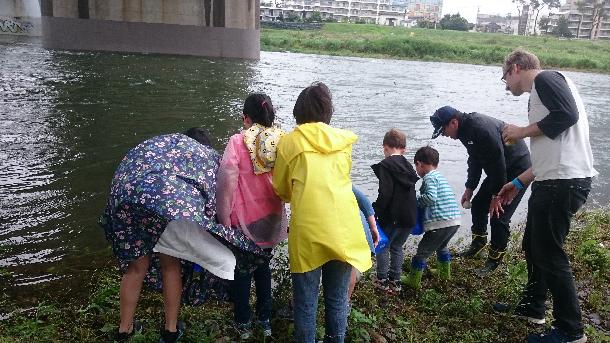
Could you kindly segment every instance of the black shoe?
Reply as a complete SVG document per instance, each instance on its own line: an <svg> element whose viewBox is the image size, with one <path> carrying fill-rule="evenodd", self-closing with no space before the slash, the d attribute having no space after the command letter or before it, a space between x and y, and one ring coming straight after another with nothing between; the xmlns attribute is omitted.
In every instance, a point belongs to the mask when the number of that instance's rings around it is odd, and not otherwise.
<svg viewBox="0 0 610 343"><path fill-rule="evenodd" d="M458 253L458 257L475 257L481 253L487 244L488 243L481 243L476 241L472 241L469 246L465 249L459 252Z"/></svg>
<svg viewBox="0 0 610 343"><path fill-rule="evenodd" d="M532 334L528 335L527 340L528 343L583 343L587 342L587 337L584 333L573 335L568 335L556 328L552 327L551 329L544 333L540 334Z"/></svg>
<svg viewBox="0 0 610 343"><path fill-rule="evenodd" d="M171 332L167 330L163 329L161 332L161 337L159 341L159 343L174 343L176 342L183 336L184 332L185 326L184 322L180 321L179 320L176 326L177 331L175 332Z"/></svg>
<svg viewBox="0 0 610 343"><path fill-rule="evenodd" d="M482 252L485 247L487 243L487 236L485 235L477 235L473 234L473 239L469 247L462 251L458 253L459 258L460 257L474 257L478 255Z"/></svg>
<svg viewBox="0 0 610 343"><path fill-rule="evenodd" d="M505 254L505 250L497 250L490 247L489 249L488 256L487 260L484 266L475 270L475 274L480 277L485 277L496 269L502 262Z"/></svg>
<svg viewBox="0 0 610 343"><path fill-rule="evenodd" d="M143 330L143 326L140 321L136 320L134 320L132 327L132 331L130 332L117 332L113 338L113 342L119 342L117 343L127 342L133 335L137 333L141 333Z"/></svg>
<svg viewBox="0 0 610 343"><path fill-rule="evenodd" d="M497 269L497 268L501 263L499 260L487 259L483 267L475 269L475 274L480 277L484 277L491 273L492 272Z"/></svg>
<svg viewBox="0 0 610 343"><path fill-rule="evenodd" d="M531 323L540 325L545 324L545 320L544 315L538 315L534 314L527 310L527 308L523 306L517 306L513 309L509 304L501 303L495 303L492 307L495 312L510 314L515 316L519 318L525 319Z"/></svg>

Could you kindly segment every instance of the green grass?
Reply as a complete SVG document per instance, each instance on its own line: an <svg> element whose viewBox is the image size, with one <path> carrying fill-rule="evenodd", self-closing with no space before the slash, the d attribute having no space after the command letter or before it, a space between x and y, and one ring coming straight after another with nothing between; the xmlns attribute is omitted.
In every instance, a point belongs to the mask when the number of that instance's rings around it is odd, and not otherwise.
<svg viewBox="0 0 610 343"><path fill-rule="evenodd" d="M502 64L505 56L518 47L522 47L534 53L540 58L544 68L555 68L602 72L610 72L610 41L566 40L548 36L541 37L453 31L411 28L391 27L369 24L326 23L321 30L287 30L262 28L261 33L261 49L268 51L284 51L349 56L365 56L369 57L452 62L475 64L496 65Z"/></svg>
<svg viewBox="0 0 610 343"><path fill-rule="evenodd" d="M527 333L543 330L510 316L492 313L491 305L497 301L515 303L528 276L523 257L518 248L521 237L516 234L512 236L505 266L484 280L474 276L473 270L482 264L482 260L454 260L452 271L453 278L450 282L442 281L433 276L424 277L421 291L404 290L398 297L377 292L372 285L373 271L366 272L356 288L353 299L353 307L349 319L348 342L453 342L457 343L504 342L521 342ZM117 330L119 276L114 268L98 270L92 277L91 285L82 285L91 290L90 298L69 303L42 302L34 308L18 312L10 318L0 322L0 343L17 342L108 342L111 334ZM610 342L610 271L607 267L610 250L610 212L595 211L578 214L566 243L566 250L570 256L578 288L586 331L590 342ZM232 325L232 305L211 301L200 307L183 306L180 317L188 327L183 342L228 342L237 340ZM144 291L136 315L144 324L145 332L134 337L130 342L157 342L163 315L162 299L159 293ZM273 271L273 277L279 286L274 291L274 309L285 307L291 298L286 254L281 254L274 259L277 266ZM274 342L290 342L294 329L292 322L273 316ZM320 302L318 319L319 337L323 337L323 302ZM258 331L253 341L264 342L262 334ZM546 314L549 323L552 316L550 309Z"/></svg>

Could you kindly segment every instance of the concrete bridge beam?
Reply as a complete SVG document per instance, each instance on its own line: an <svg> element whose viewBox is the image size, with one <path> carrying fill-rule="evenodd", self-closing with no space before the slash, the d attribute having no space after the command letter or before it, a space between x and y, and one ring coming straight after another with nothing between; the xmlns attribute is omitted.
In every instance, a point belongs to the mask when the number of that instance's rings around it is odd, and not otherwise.
<svg viewBox="0 0 610 343"><path fill-rule="evenodd" d="M47 48L77 50L94 50L172 54L259 59L260 52L259 0L40 0L42 20L43 43Z"/></svg>

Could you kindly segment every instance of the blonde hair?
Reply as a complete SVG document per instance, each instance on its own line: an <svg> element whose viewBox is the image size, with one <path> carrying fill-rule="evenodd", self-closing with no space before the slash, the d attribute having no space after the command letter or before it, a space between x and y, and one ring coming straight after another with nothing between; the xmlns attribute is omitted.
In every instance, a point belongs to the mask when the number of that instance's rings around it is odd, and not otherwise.
<svg viewBox="0 0 610 343"><path fill-rule="evenodd" d="M514 64L518 65L522 70L526 70L541 69L540 62L537 56L523 49L519 48L514 51L508 55L505 59L503 67L503 71L505 72Z"/></svg>

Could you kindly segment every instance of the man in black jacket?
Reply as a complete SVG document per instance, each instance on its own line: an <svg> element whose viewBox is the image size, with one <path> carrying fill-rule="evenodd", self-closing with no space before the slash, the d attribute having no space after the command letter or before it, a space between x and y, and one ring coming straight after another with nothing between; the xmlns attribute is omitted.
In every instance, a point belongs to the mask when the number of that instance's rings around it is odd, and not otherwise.
<svg viewBox="0 0 610 343"><path fill-rule="evenodd" d="M510 205L504 208L504 212L498 216L494 216L489 220L488 216L490 204L505 183L520 174L531 166L529 151L523 139L505 144L502 138L502 130L506 124L500 120L478 113L463 113L449 106L445 106L438 109L430 118L434 128L433 139L441 135L455 139L459 139L466 148L468 155L468 166L466 188L461 199L462 206L468 208L471 204L472 224L472 240L470 246L458 255L465 257L472 257L480 253L487 244L487 228L488 220L491 227L491 241L487 260L484 266L474 271L480 276L484 276L496 269L504 257L510 234L509 227L511 218L526 190L522 189ZM479 184L482 172L485 171L486 177L481 184L477 194L473 197L473 193Z"/></svg>

